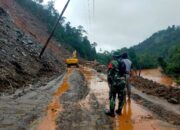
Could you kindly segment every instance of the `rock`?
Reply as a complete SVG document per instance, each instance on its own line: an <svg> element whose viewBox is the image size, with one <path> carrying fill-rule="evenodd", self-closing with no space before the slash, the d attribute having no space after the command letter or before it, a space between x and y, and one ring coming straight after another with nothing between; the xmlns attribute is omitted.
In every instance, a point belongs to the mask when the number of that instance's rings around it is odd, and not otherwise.
<svg viewBox="0 0 180 130"><path fill-rule="evenodd" d="M15 29L17 34L18 39L21 38L23 38L24 34L19 30Z"/></svg>
<svg viewBox="0 0 180 130"><path fill-rule="evenodd" d="M14 58L16 58L16 56L14 55L11 56Z"/></svg>
<svg viewBox="0 0 180 130"><path fill-rule="evenodd" d="M6 44L7 43L7 39L0 38L0 43L5 43Z"/></svg>
<svg viewBox="0 0 180 130"><path fill-rule="evenodd" d="M33 45L33 41L28 39L27 43L31 45L32 43Z"/></svg>
<svg viewBox="0 0 180 130"><path fill-rule="evenodd" d="M25 39L27 40L22 40L22 43L26 45L32 45L33 43L33 41L29 39Z"/></svg>
<svg viewBox="0 0 180 130"><path fill-rule="evenodd" d="M6 53L6 50L0 50L4 53Z"/></svg>
<svg viewBox="0 0 180 130"><path fill-rule="evenodd" d="M171 124L175 124L176 122L172 120L168 122Z"/></svg>
<svg viewBox="0 0 180 130"><path fill-rule="evenodd" d="M0 16L7 16L7 15L6 11L2 8L0 6Z"/></svg>
<svg viewBox="0 0 180 130"><path fill-rule="evenodd" d="M25 52L21 52L21 53L23 56L27 56Z"/></svg>
<svg viewBox="0 0 180 130"><path fill-rule="evenodd" d="M27 44L25 40L22 40L21 43L23 44Z"/></svg>
<svg viewBox="0 0 180 130"><path fill-rule="evenodd" d="M168 102L175 104L179 104L178 100L174 98L170 98L169 100L168 98Z"/></svg>

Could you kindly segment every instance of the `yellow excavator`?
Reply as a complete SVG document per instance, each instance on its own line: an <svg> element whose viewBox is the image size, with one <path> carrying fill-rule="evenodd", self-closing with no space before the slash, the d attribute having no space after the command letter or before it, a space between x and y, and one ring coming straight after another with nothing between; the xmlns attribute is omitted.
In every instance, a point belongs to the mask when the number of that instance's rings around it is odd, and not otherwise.
<svg viewBox="0 0 180 130"><path fill-rule="evenodd" d="M79 67L79 59L77 57L77 51L75 50L72 55L73 56L67 59L66 60L67 67L69 67L74 66Z"/></svg>

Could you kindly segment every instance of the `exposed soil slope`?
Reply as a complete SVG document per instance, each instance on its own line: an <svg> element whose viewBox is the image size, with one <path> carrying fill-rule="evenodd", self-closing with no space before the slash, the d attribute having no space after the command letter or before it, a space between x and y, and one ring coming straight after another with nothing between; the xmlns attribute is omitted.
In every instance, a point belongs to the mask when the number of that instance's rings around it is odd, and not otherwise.
<svg viewBox="0 0 180 130"><path fill-rule="evenodd" d="M27 35L15 26L12 20L4 9L0 7L0 92L14 92L16 88L18 88L26 86L27 84L31 84L39 80L44 80L44 78L52 77L58 74L63 72L64 68L63 64L62 59L55 57L50 50L47 50L42 59L38 58L39 53L42 48L42 47L34 38L29 35Z"/></svg>
<svg viewBox="0 0 180 130"><path fill-rule="evenodd" d="M39 20L29 12L25 9L16 3L15 0L1 0L0 5L1 6L7 10L8 10L9 13L15 24L25 32L35 38L39 43L44 44L45 42L49 36L48 30L46 26ZM67 50L62 47L60 43L59 43L54 39L53 38L48 46L48 48L49 48L60 58L68 57L70 54Z"/></svg>

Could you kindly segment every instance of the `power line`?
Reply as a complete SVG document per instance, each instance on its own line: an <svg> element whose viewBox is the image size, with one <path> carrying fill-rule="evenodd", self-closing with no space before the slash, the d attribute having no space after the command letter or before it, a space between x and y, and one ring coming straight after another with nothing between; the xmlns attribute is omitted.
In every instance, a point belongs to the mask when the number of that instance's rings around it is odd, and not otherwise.
<svg viewBox="0 0 180 130"><path fill-rule="evenodd" d="M49 42L51 39L58 25L60 20L61 20L64 13L70 1L71 0L68 0L61 13L55 25L54 26L52 31L44 46L40 53L39 57L40 59L43 54L49 43Z"/></svg>
<svg viewBox="0 0 180 130"><path fill-rule="evenodd" d="M93 17L94 19L95 11L95 0L93 0Z"/></svg>
<svg viewBox="0 0 180 130"><path fill-rule="evenodd" d="M91 31L91 15L90 4L90 0L88 0L88 15L89 27L89 31Z"/></svg>

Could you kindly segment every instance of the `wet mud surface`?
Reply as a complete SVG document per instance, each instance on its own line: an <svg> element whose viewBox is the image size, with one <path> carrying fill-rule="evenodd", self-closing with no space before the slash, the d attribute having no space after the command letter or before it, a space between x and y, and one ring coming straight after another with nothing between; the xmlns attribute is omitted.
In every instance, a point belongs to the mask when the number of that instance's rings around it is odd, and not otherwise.
<svg viewBox="0 0 180 130"><path fill-rule="evenodd" d="M58 120L57 121L58 126L57 130L86 130L84 129L91 130L97 130L95 129L102 130L109 130L113 129L112 124L112 120L105 116L101 106L97 100L95 95L92 92L91 94L91 90L88 86L88 82L86 82L85 78L79 71L75 70L73 74L70 76L69 81L70 88L66 93L62 95L60 101L63 107L63 111L61 112ZM91 74L87 72L83 71L85 73L89 76L86 78L90 78Z"/></svg>
<svg viewBox="0 0 180 130"><path fill-rule="evenodd" d="M47 108L47 115L41 119L41 120L38 126L37 125L37 130L52 130L56 129L56 120L59 114L59 113L62 109L62 108L59 101L59 97L65 92L69 89L69 85L67 81L68 80L68 76L70 75L72 70L69 69L64 77L62 84L60 84L60 85L53 95L52 100L49 104Z"/></svg>
<svg viewBox="0 0 180 130"><path fill-rule="evenodd" d="M57 88L59 84L60 84L63 77L64 76L59 76L59 77L53 80L46 85L42 86L43 85L39 86L33 85L35 86L31 86L25 89L18 89L15 93L15 94L8 96L0 96L0 130L25 130L32 129L34 125L33 123L36 123L38 119L42 116L49 101L50 103L51 99L51 96Z"/></svg>
<svg viewBox="0 0 180 130"><path fill-rule="evenodd" d="M171 124L177 125L180 126L180 118L179 109L178 112L173 111L173 109L167 109L167 107L164 107L162 104L164 103L158 103L158 104L151 101L147 100L143 98L139 95L137 94L133 94L133 99L139 104L145 106L149 110L153 112L157 115L159 115L155 118L159 118L157 119L163 120L170 123Z"/></svg>
<svg viewBox="0 0 180 130"><path fill-rule="evenodd" d="M162 85L151 80L145 79L141 77L132 77L131 80L131 84L136 88L144 93L151 95L157 96L158 97L164 99L173 104L180 104L180 88L171 87L167 87L164 85Z"/></svg>
<svg viewBox="0 0 180 130"><path fill-rule="evenodd" d="M1 97L0 108L0 115L2 115L0 118L0 130L67 130L138 130L142 129L155 130L178 130L179 126L172 125L167 122L161 120L157 113L157 112L161 113L161 111L154 111L150 108L155 104L148 106L144 105L144 103L149 104L145 99L143 100L134 96L131 102L126 102L121 116L117 115L115 118L109 117L104 114L104 110L108 108L109 101L108 96L109 89L106 80L106 76L88 68L82 67L80 69L74 68L69 69L65 75L53 80L46 85L38 88L32 86L30 91L29 89L24 95L18 96L16 95L8 97ZM172 116L169 116L169 121L174 121Z"/></svg>
<svg viewBox="0 0 180 130"><path fill-rule="evenodd" d="M129 102L127 101L123 109L122 115L120 116L116 115L115 119L113 119L113 129L118 130L138 130L142 129L155 130L155 129L162 130L175 130L180 128L177 126L172 125L163 121L160 120L163 118L159 118L158 114L156 114L160 111L148 111L151 110L147 105L147 107L143 107L143 104L140 104L132 99L131 102ZM107 108L108 108L108 88L106 80L106 76L102 74L95 74L94 79L91 80L91 84L95 94L99 102L107 105L102 105ZM173 120L174 117L173 116L169 116L169 119ZM152 106L154 105L152 102Z"/></svg>

